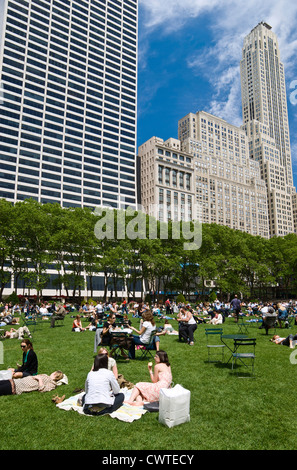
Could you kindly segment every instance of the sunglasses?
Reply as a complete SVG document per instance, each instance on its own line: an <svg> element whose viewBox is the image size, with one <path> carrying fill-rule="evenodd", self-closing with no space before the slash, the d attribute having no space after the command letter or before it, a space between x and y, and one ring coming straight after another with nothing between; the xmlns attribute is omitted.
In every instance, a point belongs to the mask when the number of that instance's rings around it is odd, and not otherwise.
<svg viewBox="0 0 297 470"><path fill-rule="evenodd" d="M28 345L21 345L21 348L24 348Z"/></svg>

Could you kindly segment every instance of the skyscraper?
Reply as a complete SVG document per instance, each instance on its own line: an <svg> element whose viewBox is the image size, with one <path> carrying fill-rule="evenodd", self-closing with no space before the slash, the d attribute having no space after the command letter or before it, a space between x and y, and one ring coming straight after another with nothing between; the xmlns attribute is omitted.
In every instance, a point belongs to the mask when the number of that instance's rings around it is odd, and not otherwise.
<svg viewBox="0 0 297 470"><path fill-rule="evenodd" d="M43 203L57 202L64 206L90 206L107 205L123 207L136 204L136 127L137 95L137 21L138 13L137 0L0 0L0 74L2 93L0 104L0 196L13 202L31 197Z"/></svg>
<svg viewBox="0 0 297 470"><path fill-rule="evenodd" d="M259 162L249 158L248 139L244 130L204 111L195 113L190 113L178 121L178 139L171 138L165 141L154 136L139 147L139 155L141 159L141 178L142 204L148 214L153 215L160 221L177 220L198 220L204 223L215 223L252 234L268 238L269 234L266 185L260 175Z"/></svg>
<svg viewBox="0 0 297 470"><path fill-rule="evenodd" d="M294 231L292 204L292 195L296 192L293 185L291 155L285 82L284 66L280 59L280 53L276 35L267 23L261 22L248 34L244 41L240 66L241 76L243 125L249 140L249 153L251 158L259 162L262 179L266 182L267 190L270 236L285 235Z"/></svg>

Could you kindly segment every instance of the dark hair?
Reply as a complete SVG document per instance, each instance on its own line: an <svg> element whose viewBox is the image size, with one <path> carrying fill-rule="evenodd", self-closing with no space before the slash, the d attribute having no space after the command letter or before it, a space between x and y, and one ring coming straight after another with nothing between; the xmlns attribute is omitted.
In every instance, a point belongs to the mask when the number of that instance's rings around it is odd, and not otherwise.
<svg viewBox="0 0 297 470"><path fill-rule="evenodd" d="M105 354L99 354L95 357L94 362L94 364L93 371L97 371L102 368L108 368L108 356Z"/></svg>
<svg viewBox="0 0 297 470"><path fill-rule="evenodd" d="M156 352L156 354L159 358L160 359L160 363L164 363L169 367L170 365L167 353L165 351L161 350L160 350Z"/></svg>
<svg viewBox="0 0 297 470"><path fill-rule="evenodd" d="M33 350L33 346L31 341L29 340L31 339L26 339L28 338L24 339L23 338L22 343L25 343L26 344L28 348Z"/></svg>

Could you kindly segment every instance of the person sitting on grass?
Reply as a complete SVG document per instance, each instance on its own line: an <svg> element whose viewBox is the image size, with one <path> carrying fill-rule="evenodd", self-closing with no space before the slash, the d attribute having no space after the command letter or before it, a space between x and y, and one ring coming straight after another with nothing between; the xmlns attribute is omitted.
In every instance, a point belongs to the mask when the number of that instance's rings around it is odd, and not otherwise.
<svg viewBox="0 0 297 470"><path fill-rule="evenodd" d="M39 310L39 315L47 317L47 316L51 316L53 314L49 312L48 309L45 304L41 304L41 306Z"/></svg>
<svg viewBox="0 0 297 470"><path fill-rule="evenodd" d="M164 322L164 326L163 331L162 333L158 332L159 337L161 334L178 335L178 331L174 330L173 326L171 325L167 319L165 319Z"/></svg>
<svg viewBox="0 0 297 470"><path fill-rule="evenodd" d="M119 374L118 371L117 364L114 358L109 356L109 354L106 348L100 348L98 354L103 354L107 355L108 359L108 370L111 370L115 376L117 380L120 387L121 388L125 388L123 387L130 389L134 387L134 384L127 380L123 375L124 374Z"/></svg>
<svg viewBox="0 0 297 470"><path fill-rule="evenodd" d="M110 357L109 356L108 349L103 347L99 349L98 354L103 354L107 355L108 359L108 370L111 370L114 374L115 378L118 379L118 373L117 364L114 358ZM92 369L93 371L93 368Z"/></svg>
<svg viewBox="0 0 297 470"><path fill-rule="evenodd" d="M124 394L120 392L120 387L112 371L108 370L108 356L105 354L98 354L95 358L93 368L88 374L85 386L86 393L82 396L82 404L84 413L90 415L102 415L114 412L121 406L124 400Z"/></svg>
<svg viewBox="0 0 297 470"><path fill-rule="evenodd" d="M223 318L221 313L217 312L215 312L215 314L213 318L207 323L211 324L216 325L224 323L223 322Z"/></svg>
<svg viewBox="0 0 297 470"><path fill-rule="evenodd" d="M17 369L10 369L13 374L13 379L17 379L29 376L33 376L37 375L38 365L37 355L33 349L33 345L29 339L25 339L21 341L21 346L23 353L23 360L22 365L19 365Z"/></svg>
<svg viewBox="0 0 297 470"><path fill-rule="evenodd" d="M161 350L156 352L155 358L155 362L154 373L152 370L152 364L150 361L148 364L148 368L151 380L151 382L138 382L133 389L130 398L124 402L129 405L138 406L143 406L144 402L150 402L159 401L159 397L161 388L170 388L172 381L172 374L170 365L167 353Z"/></svg>
<svg viewBox="0 0 297 470"><path fill-rule="evenodd" d="M92 321L86 328L82 327L82 324L80 315L77 315L74 320L73 323L72 327L72 331L80 332L82 331L86 331L88 329L93 328L93 326Z"/></svg>

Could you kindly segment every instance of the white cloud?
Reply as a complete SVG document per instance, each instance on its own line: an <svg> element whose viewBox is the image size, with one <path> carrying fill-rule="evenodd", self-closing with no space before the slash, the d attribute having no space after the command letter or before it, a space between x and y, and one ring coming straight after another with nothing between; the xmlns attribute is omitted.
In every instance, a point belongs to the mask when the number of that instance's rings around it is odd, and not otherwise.
<svg viewBox="0 0 297 470"><path fill-rule="evenodd" d="M264 0L260 3L256 0L138 0L145 13L144 25L148 33L152 33L157 27L159 32L161 25L163 34L173 34L179 29L187 27L187 21L194 17L198 17L205 13L212 13L206 17L210 20L209 29L212 36L211 45L188 56L187 64L192 73L207 79L213 88L213 95L209 107L209 111L234 124L240 124L241 114L241 104L240 85L239 62L241 58L241 51L244 37L261 21L265 21L272 26L273 31L277 34L282 60L285 66L287 83L297 77L297 71L295 67L295 59L297 51L297 34L296 30L297 8L297 3L290 0Z"/></svg>
<svg viewBox="0 0 297 470"><path fill-rule="evenodd" d="M238 65L225 69L221 75L217 75L212 82L213 88L215 91L212 99L207 110L209 112L214 115L222 118L232 124L239 126L242 124L241 109L241 93L239 69Z"/></svg>
<svg viewBox="0 0 297 470"><path fill-rule="evenodd" d="M181 27L186 23L189 18L196 17L205 12L213 10L214 7L219 7L222 2L219 0L139 0L140 7L142 7L145 13L144 23L145 27L151 30L161 25L166 32L172 32Z"/></svg>

